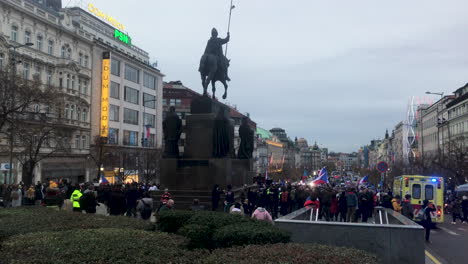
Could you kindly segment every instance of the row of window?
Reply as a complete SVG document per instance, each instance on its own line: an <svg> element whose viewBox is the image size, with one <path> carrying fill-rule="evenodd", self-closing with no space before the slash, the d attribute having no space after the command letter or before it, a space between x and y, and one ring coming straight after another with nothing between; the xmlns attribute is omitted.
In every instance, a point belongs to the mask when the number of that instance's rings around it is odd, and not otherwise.
<svg viewBox="0 0 468 264"><path fill-rule="evenodd" d="M454 108L449 110L448 112L448 116L449 120L468 113L468 103L464 103Z"/></svg>
<svg viewBox="0 0 468 264"><path fill-rule="evenodd" d="M84 122L88 122L88 112L87 108L85 108L81 109L80 107L76 107L75 105L66 104L65 107L65 118L68 119L80 121ZM76 112L75 110L76 108Z"/></svg>
<svg viewBox="0 0 468 264"><path fill-rule="evenodd" d="M143 135L141 139L138 136L139 133L135 131L123 130L123 145L132 146L138 146L140 145L146 147L154 147L155 145L155 134ZM109 144L115 144L115 145L119 144L119 129L111 128L109 128L108 143Z"/></svg>
<svg viewBox="0 0 468 264"><path fill-rule="evenodd" d="M128 124L139 125L139 112L135 110L124 108L123 118L123 122ZM116 121L116 122L120 121L120 107L115 105L111 104L109 110L109 120L112 121ZM150 127L154 128L155 126L155 115L147 113L143 113L143 124Z"/></svg>
<svg viewBox="0 0 468 264"><path fill-rule="evenodd" d="M77 91L82 94L88 95L88 80L83 79L70 74L65 74L65 79L63 78L59 78L59 87L63 89L63 88L70 89L74 91Z"/></svg>
<svg viewBox="0 0 468 264"><path fill-rule="evenodd" d="M140 70L128 64L125 64L124 73L124 78L135 83L140 83ZM154 90L157 88L157 77L150 74L146 72L143 72L143 86ZM115 75L116 76L121 76L121 63L120 61L116 59L112 59L111 62L111 74Z"/></svg>
<svg viewBox="0 0 468 264"><path fill-rule="evenodd" d="M31 31L27 30L24 33L24 44L29 43L33 43L36 49L42 51L44 50L44 37L39 33L36 37L36 42L34 43L32 39L32 35ZM72 51L69 45L68 44L61 46L60 55L63 58L72 59ZM78 58L78 64L85 67L89 67L89 56L84 54L80 51ZM19 42L19 35L18 26L14 25L11 28L11 33L10 38L12 41ZM47 40L47 48L46 52L50 55L54 56L54 40Z"/></svg>
<svg viewBox="0 0 468 264"><path fill-rule="evenodd" d="M178 106L182 105L181 104L181 99L172 98L170 99L163 99L163 105Z"/></svg>
<svg viewBox="0 0 468 264"><path fill-rule="evenodd" d="M138 90L127 86L124 86L124 101L139 105L140 99L139 95L140 93ZM148 108L155 109L156 105L156 96L151 95L146 93L143 93L143 106ZM120 99L120 84L115 82L111 82L110 93L110 97L117 99Z"/></svg>
<svg viewBox="0 0 468 264"><path fill-rule="evenodd" d="M75 137L75 143L74 147L77 149L87 149L89 148L87 138L87 136L83 136L77 135Z"/></svg>
<svg viewBox="0 0 468 264"><path fill-rule="evenodd" d="M460 134L466 132L468 132L468 119L467 121L461 122L451 125L450 126L450 131L452 135Z"/></svg>

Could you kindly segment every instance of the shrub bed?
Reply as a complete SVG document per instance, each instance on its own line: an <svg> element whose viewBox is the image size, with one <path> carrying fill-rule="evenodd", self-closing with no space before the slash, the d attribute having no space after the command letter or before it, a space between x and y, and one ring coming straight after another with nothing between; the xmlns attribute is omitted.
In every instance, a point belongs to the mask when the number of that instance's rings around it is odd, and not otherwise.
<svg viewBox="0 0 468 264"><path fill-rule="evenodd" d="M206 264L217 263L250 264L281 263L287 263L292 264L296 263L333 264L375 264L379 263L378 259L374 256L361 250L346 248L334 247L312 244L291 244L251 245L244 247L236 247L225 249L216 249L208 256L201 261Z"/></svg>
<svg viewBox="0 0 468 264"><path fill-rule="evenodd" d="M174 233L176 233L182 226L186 224L191 217L196 213L192 211L176 210L171 210L169 211L165 211L161 212L158 216L157 225L159 230L163 232Z"/></svg>
<svg viewBox="0 0 468 264"><path fill-rule="evenodd" d="M175 233L184 236L189 239L189 248L194 248L213 249L217 247L229 247L235 245L262 244L288 242L290 237L288 233L277 228L269 223L255 220L240 215L236 215L207 211L198 212L184 211L173 211L169 212L163 212L160 216L158 226L160 231Z"/></svg>
<svg viewBox="0 0 468 264"><path fill-rule="evenodd" d="M290 241L290 235L286 232L267 223L253 222L247 223L249 224L239 223L222 227L215 231L212 238L215 247L228 247L255 244L263 244L286 243Z"/></svg>
<svg viewBox="0 0 468 264"><path fill-rule="evenodd" d="M75 230L56 232L41 232L15 236L4 241L0 252L3 260L10 260L6 263L31 263L40 264L53 263L58 264L99 263L130 263L134 264L145 263L187 263L201 259L208 254L203 251L187 251L182 248L185 244L185 238L171 234L129 229L123 229L103 228L101 229Z"/></svg>
<svg viewBox="0 0 468 264"><path fill-rule="evenodd" d="M0 209L0 215L2 224L0 226L0 240L19 234L24 234L33 232L50 231L62 231L74 229L90 229L107 227L116 228L127 228L143 230L151 230L152 226L149 222L138 219L121 216L115 217L111 217L99 215L90 215L78 213L68 212L42 207L22 207L18 208Z"/></svg>

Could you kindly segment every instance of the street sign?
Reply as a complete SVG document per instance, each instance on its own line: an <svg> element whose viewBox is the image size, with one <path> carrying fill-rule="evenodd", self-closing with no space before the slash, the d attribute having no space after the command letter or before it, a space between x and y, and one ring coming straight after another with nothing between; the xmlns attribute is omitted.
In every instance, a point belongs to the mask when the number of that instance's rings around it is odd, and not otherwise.
<svg viewBox="0 0 468 264"><path fill-rule="evenodd" d="M8 163L1 163L0 166L0 170L8 170L6 171L10 170L10 164Z"/></svg>
<svg viewBox="0 0 468 264"><path fill-rule="evenodd" d="M376 168L379 172L384 173L388 171L389 167L388 163L387 163L383 161L382 161L378 163L376 167Z"/></svg>

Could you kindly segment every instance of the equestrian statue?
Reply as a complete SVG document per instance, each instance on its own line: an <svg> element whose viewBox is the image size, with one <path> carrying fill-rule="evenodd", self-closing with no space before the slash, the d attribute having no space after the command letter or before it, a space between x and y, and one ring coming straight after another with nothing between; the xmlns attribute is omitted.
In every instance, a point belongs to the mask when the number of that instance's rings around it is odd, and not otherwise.
<svg viewBox="0 0 468 264"><path fill-rule="evenodd" d="M211 81L212 89L212 96L215 100L215 95L216 89L215 85L216 81L220 81L224 85L225 91L222 97L225 100L227 96L227 87L228 89L227 81L230 81L228 74L229 61L223 53L222 45L227 44L230 39L230 32L227 33L227 37L223 39L218 37L218 31L214 27L211 32L211 37L208 41L205 51L201 58L200 62L199 71L201 75L202 83L204 91L202 95L207 96L207 88Z"/></svg>

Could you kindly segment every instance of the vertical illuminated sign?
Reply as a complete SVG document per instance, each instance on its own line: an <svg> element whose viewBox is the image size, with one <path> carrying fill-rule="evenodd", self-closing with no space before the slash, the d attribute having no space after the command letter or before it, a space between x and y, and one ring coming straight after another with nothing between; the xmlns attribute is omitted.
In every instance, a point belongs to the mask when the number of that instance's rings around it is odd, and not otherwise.
<svg viewBox="0 0 468 264"><path fill-rule="evenodd" d="M109 129L108 125L109 117L109 98L110 76L110 52L103 52L102 67L102 78L101 101L101 112L100 133L100 137L104 138L108 138Z"/></svg>

